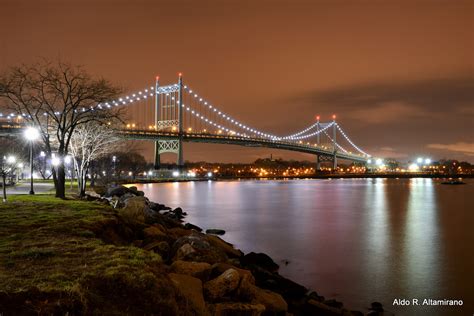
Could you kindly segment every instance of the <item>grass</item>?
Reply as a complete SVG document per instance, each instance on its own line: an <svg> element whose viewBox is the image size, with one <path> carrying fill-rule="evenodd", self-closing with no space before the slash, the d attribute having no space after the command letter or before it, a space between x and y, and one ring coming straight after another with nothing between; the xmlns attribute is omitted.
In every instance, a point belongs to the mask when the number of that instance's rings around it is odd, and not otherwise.
<svg viewBox="0 0 474 316"><path fill-rule="evenodd" d="M97 238L93 230L94 225L114 218L115 211L108 206L102 204L77 200L58 200L51 195L44 194L35 196L24 195L10 196L8 202L0 205L0 291L11 293L26 291L34 286L43 292L55 291L60 292L78 292L83 279L95 275L109 275L126 270L130 277L141 279L149 266L155 266L161 262L159 255L129 246L118 246L107 244Z"/></svg>

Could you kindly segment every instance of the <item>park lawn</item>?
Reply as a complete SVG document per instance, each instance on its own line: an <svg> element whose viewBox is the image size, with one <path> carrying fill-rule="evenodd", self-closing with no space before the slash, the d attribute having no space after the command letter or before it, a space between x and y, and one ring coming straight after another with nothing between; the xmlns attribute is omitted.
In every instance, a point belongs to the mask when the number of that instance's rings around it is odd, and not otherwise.
<svg viewBox="0 0 474 316"><path fill-rule="evenodd" d="M32 287L43 293L53 292L69 294L80 299L84 294L83 279L98 277L120 275L120 278L129 278L128 282L137 282L149 280L153 275L148 268L157 266L161 261L160 255L131 246L119 246L107 244L97 237L93 229L101 226L99 224L115 219L115 211L110 206L94 202L90 202L71 199L67 200L56 199L53 195L44 194L33 196L24 195L10 196L7 203L0 204L0 292L9 294L30 291Z"/></svg>

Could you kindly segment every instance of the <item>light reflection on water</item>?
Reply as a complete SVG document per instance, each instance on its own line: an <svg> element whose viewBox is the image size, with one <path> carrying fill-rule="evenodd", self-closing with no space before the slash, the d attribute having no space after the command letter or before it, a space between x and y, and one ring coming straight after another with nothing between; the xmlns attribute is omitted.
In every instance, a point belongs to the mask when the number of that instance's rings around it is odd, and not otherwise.
<svg viewBox="0 0 474 316"><path fill-rule="evenodd" d="M226 230L225 239L234 244L245 252L255 251L269 253L281 266L281 273L329 298L341 299L348 307L363 310L373 301L380 301L389 310L401 315L460 315L474 312L473 268L474 216L474 181L464 186L443 186L435 179L337 179L333 180L193 182L136 185L152 200L174 207L181 206L189 215L187 220L203 228L221 228ZM440 299L445 298L464 299L464 308L414 307L393 307L392 303L395 298L420 299L427 298ZM291 262L287 265L283 264L284 259Z"/></svg>

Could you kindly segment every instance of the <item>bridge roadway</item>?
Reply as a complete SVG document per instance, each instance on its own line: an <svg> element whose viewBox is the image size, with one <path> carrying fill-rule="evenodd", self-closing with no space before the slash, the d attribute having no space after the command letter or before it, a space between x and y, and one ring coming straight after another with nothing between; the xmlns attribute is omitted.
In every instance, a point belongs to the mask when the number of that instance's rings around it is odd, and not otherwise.
<svg viewBox="0 0 474 316"><path fill-rule="evenodd" d="M261 138L251 138L232 135L203 133L183 133L182 141L187 142L229 144L250 147L263 147L300 152L324 156L331 157L334 155L332 148L325 148L322 146L317 146L287 141L279 141ZM179 135L178 133L149 130L135 130L127 129L118 131L125 139L140 140L146 140L153 141L169 139L177 139ZM338 151L335 156L339 159L343 159L363 163L367 162L368 157Z"/></svg>
<svg viewBox="0 0 474 316"><path fill-rule="evenodd" d="M251 138L232 135L203 133L183 133L182 141L187 142L229 144L250 147L263 147L300 152L329 157L334 155L332 148L324 148L324 146L317 146L287 141L279 141L262 138ZM144 140L153 141L171 139L177 139L179 135L178 133L149 130L123 129L117 131L124 139L136 140ZM14 124L10 123L0 123L0 136L16 134L20 133L23 126L20 124ZM339 159L343 159L363 163L367 163L368 157L338 151L335 156Z"/></svg>

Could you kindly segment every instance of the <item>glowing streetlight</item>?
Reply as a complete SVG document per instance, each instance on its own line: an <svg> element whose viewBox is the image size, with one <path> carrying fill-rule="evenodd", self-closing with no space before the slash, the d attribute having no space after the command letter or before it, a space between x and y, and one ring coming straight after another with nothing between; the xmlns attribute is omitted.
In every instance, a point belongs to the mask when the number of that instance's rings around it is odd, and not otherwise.
<svg viewBox="0 0 474 316"><path fill-rule="evenodd" d="M178 177L179 176L179 172L177 171L173 171L172 173L173 177Z"/></svg>
<svg viewBox="0 0 474 316"><path fill-rule="evenodd" d="M29 194L33 195L34 193L33 180L33 142L38 139L40 135L38 129L37 129L33 127L28 127L24 132L24 136L30 144L30 189Z"/></svg>
<svg viewBox="0 0 474 316"><path fill-rule="evenodd" d="M376 165L381 166L383 163L382 159L378 158L380 159L376 159Z"/></svg>
<svg viewBox="0 0 474 316"><path fill-rule="evenodd" d="M424 158L421 157L417 158L416 162L419 164L422 164L423 163L423 159Z"/></svg>
<svg viewBox="0 0 474 316"><path fill-rule="evenodd" d="M430 165L431 163L431 159L430 158L426 158L425 161L425 165Z"/></svg>
<svg viewBox="0 0 474 316"><path fill-rule="evenodd" d="M213 174L211 173L213 172L208 172L207 175L207 177L211 178Z"/></svg>
<svg viewBox="0 0 474 316"><path fill-rule="evenodd" d="M13 165L16 161L16 157L11 155L6 158L7 163Z"/></svg>
<svg viewBox="0 0 474 316"><path fill-rule="evenodd" d="M60 163L60 159L58 157L54 156L53 156L51 160L51 164L55 167L59 165Z"/></svg>

